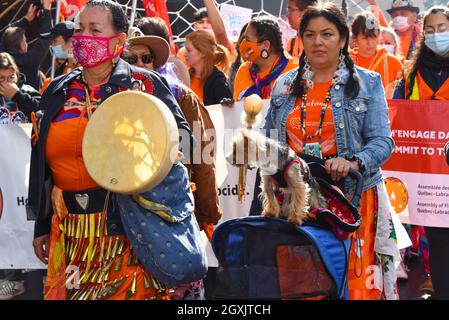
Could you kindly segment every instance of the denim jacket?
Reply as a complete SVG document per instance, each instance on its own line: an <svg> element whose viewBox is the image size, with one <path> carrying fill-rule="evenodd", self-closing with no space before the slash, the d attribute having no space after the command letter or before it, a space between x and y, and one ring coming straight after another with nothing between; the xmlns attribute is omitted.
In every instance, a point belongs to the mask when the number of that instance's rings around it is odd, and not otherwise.
<svg viewBox="0 0 449 320"><path fill-rule="evenodd" d="M363 166L362 174L364 179L363 184L363 191L374 186L382 180L380 167L390 156L394 147L394 142L392 138L385 95L379 74L355 66L355 74L359 77L360 89L358 96L353 100L344 96L345 85L349 77L349 70L344 70L343 74L331 90L331 98L333 118L334 123L338 156L347 159L355 157L362 162ZM270 137L270 129L277 129L277 132L271 132L271 138L277 138L282 144L287 144L286 126L287 118L294 108L297 97L288 92L298 73L298 68L281 76L276 82L273 88L270 106L265 119L265 123L263 128L264 134ZM351 194L355 187L355 182L348 178L345 182L345 194Z"/></svg>

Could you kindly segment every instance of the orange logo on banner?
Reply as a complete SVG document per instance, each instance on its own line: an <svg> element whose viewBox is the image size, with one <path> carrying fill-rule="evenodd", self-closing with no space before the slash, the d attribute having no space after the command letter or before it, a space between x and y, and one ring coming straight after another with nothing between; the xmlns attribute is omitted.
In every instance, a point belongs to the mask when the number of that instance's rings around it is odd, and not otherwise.
<svg viewBox="0 0 449 320"><path fill-rule="evenodd" d="M449 138L449 101L440 101L434 100L420 101L398 100L388 100L389 114L391 125L392 136L395 142L395 148L390 158L382 167L383 170L414 173L433 174L449 174L449 167L445 162L444 147Z"/></svg>
<svg viewBox="0 0 449 320"><path fill-rule="evenodd" d="M399 214L404 211L408 204L408 192L406 187L404 183L400 179L393 177L386 177L384 181L391 204L395 210L396 213Z"/></svg>

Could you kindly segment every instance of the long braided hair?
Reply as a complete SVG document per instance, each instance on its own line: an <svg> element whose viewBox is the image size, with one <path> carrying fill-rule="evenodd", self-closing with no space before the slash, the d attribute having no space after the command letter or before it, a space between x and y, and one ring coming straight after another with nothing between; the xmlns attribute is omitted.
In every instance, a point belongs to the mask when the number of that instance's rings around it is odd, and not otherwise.
<svg viewBox="0 0 449 320"><path fill-rule="evenodd" d="M316 18L322 17L335 25L339 33L340 37L345 39L345 45L342 51L344 58L344 62L349 71L350 76L345 86L345 95L351 99L353 99L358 96L360 88L359 80L355 73L354 63L350 57L348 52L349 42L349 29L344 15L336 5L330 2L324 2L310 7L306 10L302 18L299 31L301 39L303 39L304 33L310 21ZM302 96L304 92L304 84L302 79L302 75L305 64L305 52L303 51L301 55L298 75L292 85L292 94L298 96Z"/></svg>
<svg viewBox="0 0 449 320"><path fill-rule="evenodd" d="M411 65L410 72L407 77L407 93L406 98L409 99L413 91L414 86L419 68L423 65L425 57L425 53L431 51L425 44L425 38L426 37L422 36L412 59L412 63ZM442 6L434 6L428 10L424 16L423 21L423 27L425 24L427 19L431 14L435 14L439 12L443 13L449 21L449 8Z"/></svg>
<svg viewBox="0 0 449 320"><path fill-rule="evenodd" d="M282 32L279 26L277 21L267 16L262 15L254 18L249 22L248 27L252 27L255 31L257 39L260 42L267 40L270 42L270 49L273 53L278 54L286 58L283 46L282 36Z"/></svg>

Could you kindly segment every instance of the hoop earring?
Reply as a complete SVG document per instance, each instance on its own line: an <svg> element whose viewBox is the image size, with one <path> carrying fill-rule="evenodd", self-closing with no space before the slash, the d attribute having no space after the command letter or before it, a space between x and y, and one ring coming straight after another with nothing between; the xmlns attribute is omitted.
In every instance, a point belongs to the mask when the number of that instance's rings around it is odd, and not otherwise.
<svg viewBox="0 0 449 320"><path fill-rule="evenodd" d="M311 66L308 60L307 56L306 55L304 59L305 63L303 70L302 78L306 83L306 84L309 88L313 89L314 85L313 79L314 73L311 68Z"/></svg>
<svg viewBox="0 0 449 320"><path fill-rule="evenodd" d="M261 52L261 58L264 59L269 59L267 58L271 55L270 54L267 49L263 49Z"/></svg>

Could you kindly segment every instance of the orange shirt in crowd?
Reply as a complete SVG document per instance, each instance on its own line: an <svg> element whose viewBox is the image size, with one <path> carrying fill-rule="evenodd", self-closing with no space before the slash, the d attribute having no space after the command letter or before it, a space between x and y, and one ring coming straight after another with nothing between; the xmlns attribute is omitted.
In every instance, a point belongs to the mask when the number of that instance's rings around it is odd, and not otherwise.
<svg viewBox="0 0 449 320"><path fill-rule="evenodd" d="M314 137L310 140L305 141L308 143L319 143L319 135L314 136L317 130L320 122L322 110L327 93L333 81L328 82L320 83L314 83L314 89L309 88L307 93L306 112L306 120L305 122L306 134ZM297 100L294 108L288 117L286 125L287 135L287 141L292 149L297 153L303 153L303 139L304 139L301 127L301 113L302 97L297 99ZM335 132L331 103L328 104L324 117L321 136L321 152L323 157L337 155L337 150Z"/></svg>
<svg viewBox="0 0 449 320"><path fill-rule="evenodd" d="M412 36L411 34L405 34L399 35L398 33L398 36L400 40L400 51L402 56L406 58L407 58L409 49L411 44Z"/></svg>
<svg viewBox="0 0 449 320"><path fill-rule="evenodd" d="M49 129L46 146L46 158L52 173L54 184L61 189L74 191L92 189L98 188L98 185L89 175L83 161L82 154L82 142L86 126L88 122L86 106L84 100L84 87L79 81L74 81L69 85L66 103L57 116L53 119ZM90 90L92 107L98 106L101 100L100 84Z"/></svg>
<svg viewBox="0 0 449 320"><path fill-rule="evenodd" d="M203 103L204 100L204 87L205 81L197 77L193 76L191 76L190 81L190 85L191 89L199 98Z"/></svg>
<svg viewBox="0 0 449 320"><path fill-rule="evenodd" d="M286 51L294 58L298 60L303 50L303 46L302 41L300 37L294 37L290 39L287 45Z"/></svg>
<svg viewBox="0 0 449 320"><path fill-rule="evenodd" d="M234 92L233 97L235 101L239 100L241 94L243 94L247 89L251 87L254 83L251 77L250 70L250 62L244 62L240 67L236 75L234 85ZM298 67L299 65L298 60L294 59L289 59L288 63L284 69L281 74L283 74ZM261 79L267 76L271 72L271 68L257 74L260 79ZM277 79L275 79L270 83L271 89Z"/></svg>
<svg viewBox="0 0 449 320"><path fill-rule="evenodd" d="M390 84L402 76L403 66L401 62L398 58L393 55L389 54L385 48L378 48L378 49L375 55L371 57L363 57L359 54L358 49L351 50L350 54L352 59L356 65L369 70L379 73L381 77L383 86L385 88Z"/></svg>
<svg viewBox="0 0 449 320"><path fill-rule="evenodd" d="M418 70L415 80L415 87L417 87L419 95L419 100L449 100L449 77L436 92L433 91L422 77ZM406 95L408 90L408 85L406 85Z"/></svg>
<svg viewBox="0 0 449 320"><path fill-rule="evenodd" d="M398 36L400 41L400 50L401 54L406 60L410 60L412 57L408 55L413 39L414 41L414 50L415 48L415 51L419 41L420 27L415 25L414 27L414 31L410 34L401 34L397 33ZM409 53L413 55L413 52Z"/></svg>

